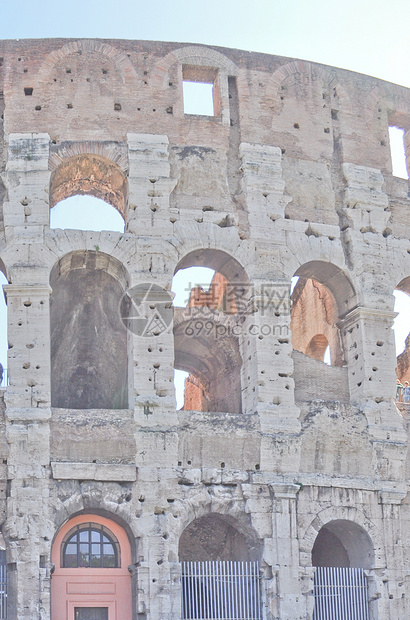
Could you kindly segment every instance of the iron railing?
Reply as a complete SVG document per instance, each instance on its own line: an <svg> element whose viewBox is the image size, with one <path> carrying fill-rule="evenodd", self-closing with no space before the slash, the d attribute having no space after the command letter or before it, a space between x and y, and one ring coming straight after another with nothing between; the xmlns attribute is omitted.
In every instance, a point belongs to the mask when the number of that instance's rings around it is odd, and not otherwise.
<svg viewBox="0 0 410 620"><path fill-rule="evenodd" d="M257 562L211 561L206 562L182 562L182 619L187 620L261 620L260 588L259 577L259 567Z"/></svg>
<svg viewBox="0 0 410 620"><path fill-rule="evenodd" d="M7 618L7 565L0 565L0 619L3 620Z"/></svg>
<svg viewBox="0 0 410 620"><path fill-rule="evenodd" d="M369 620L368 590L367 579L363 569L357 568L321 567L317 567L314 579L314 591L315 603L313 620Z"/></svg>

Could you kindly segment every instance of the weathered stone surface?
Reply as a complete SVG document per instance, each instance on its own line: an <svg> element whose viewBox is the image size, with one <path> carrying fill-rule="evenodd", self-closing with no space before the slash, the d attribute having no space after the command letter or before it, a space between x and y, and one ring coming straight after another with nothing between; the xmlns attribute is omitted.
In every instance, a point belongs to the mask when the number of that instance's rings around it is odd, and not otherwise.
<svg viewBox="0 0 410 620"><path fill-rule="evenodd" d="M393 178L388 142L388 125L402 126L410 162L410 95L407 89L339 69L291 59L197 45L132 41L58 40L0 41L0 267L10 283L4 287L8 313L8 386L0 392L0 514L8 564L8 617L12 620L58 620L52 606L58 594L53 563L60 562L61 552L53 542L72 517L105 518L121 528L131 548L129 612L118 620L167 620L181 618L181 560L252 560L259 561L263 620L312 620L315 565L361 566L368 571L370 618L396 620L410 617L409 404L394 403L396 362L392 326L395 287L410 293L409 181ZM140 317L154 317L155 326L144 335L126 330L120 318L120 299L126 290L143 282L170 291L174 272L192 266L206 266L216 271L210 292L194 288L187 308L174 308L172 322L162 327L157 303L144 302ZM50 229L50 207L74 193L102 197L122 214L126 232ZM214 116L184 114L183 80L213 83ZM173 382L174 367L190 372L185 409L176 412ZM408 347L397 363L400 378L408 378ZM331 351L331 367L322 362L327 344ZM291 277L300 277L291 296Z"/></svg>

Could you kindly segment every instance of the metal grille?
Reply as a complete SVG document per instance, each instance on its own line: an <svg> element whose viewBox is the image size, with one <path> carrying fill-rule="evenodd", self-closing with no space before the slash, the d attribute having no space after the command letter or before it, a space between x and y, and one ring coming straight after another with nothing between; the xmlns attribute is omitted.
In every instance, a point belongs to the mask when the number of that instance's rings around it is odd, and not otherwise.
<svg viewBox="0 0 410 620"><path fill-rule="evenodd" d="M204 619L225 620L261 620L259 573L258 562L210 561L208 562L182 562L182 619L187 620L200 620Z"/></svg>
<svg viewBox="0 0 410 620"><path fill-rule="evenodd" d="M313 620L369 620L368 597L367 579L363 569L354 568L317 567L314 579L314 588L315 604Z"/></svg>
<svg viewBox="0 0 410 620"><path fill-rule="evenodd" d="M7 569L6 565L0 565L0 619L2 620L7 618Z"/></svg>

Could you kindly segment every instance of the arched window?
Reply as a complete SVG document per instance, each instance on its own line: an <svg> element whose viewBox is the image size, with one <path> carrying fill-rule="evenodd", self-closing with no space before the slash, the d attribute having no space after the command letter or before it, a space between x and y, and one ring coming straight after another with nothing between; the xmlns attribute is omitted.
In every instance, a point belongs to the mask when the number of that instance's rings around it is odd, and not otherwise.
<svg viewBox="0 0 410 620"><path fill-rule="evenodd" d="M51 617L56 620L131 620L133 615L131 574L128 569L132 562L130 541L125 531L118 523L96 514L83 514L75 517L66 522L57 533L52 548L52 562L56 566L51 578Z"/></svg>
<svg viewBox="0 0 410 620"><path fill-rule="evenodd" d="M128 352L131 342L120 316L119 310L122 297L128 286L127 274L122 264L113 257L102 252L89 250L69 253L63 256L53 268L50 277L50 282L53 292L50 307L51 345L51 402L53 407L80 409L124 409L128 407Z"/></svg>
<svg viewBox="0 0 410 620"><path fill-rule="evenodd" d="M120 549L118 541L112 533L103 525L90 522L79 524L67 533L62 545L62 566L65 568L77 568L81 567L94 568L120 568Z"/></svg>
<svg viewBox="0 0 410 620"><path fill-rule="evenodd" d="M176 381L178 408L200 411L207 411L237 413L251 409L250 404L246 401L242 387L244 326L250 291L249 281L242 266L228 254L220 250L202 249L189 254L181 260L175 271L172 290L175 294L174 307L174 317L175 369L185 373L175 377ZM181 396L185 387L185 399Z"/></svg>
<svg viewBox="0 0 410 620"><path fill-rule="evenodd" d="M298 351L314 359L324 362L326 350L329 348L332 366L344 366L344 358L338 325L338 309L335 298L328 286L312 278L299 277L292 293L292 320L291 324L293 348Z"/></svg>

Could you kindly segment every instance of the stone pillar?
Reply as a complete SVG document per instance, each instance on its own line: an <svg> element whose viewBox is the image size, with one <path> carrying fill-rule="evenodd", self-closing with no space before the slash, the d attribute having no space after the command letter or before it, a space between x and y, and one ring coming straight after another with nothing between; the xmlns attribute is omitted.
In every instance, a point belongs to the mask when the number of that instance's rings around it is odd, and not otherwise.
<svg viewBox="0 0 410 620"><path fill-rule="evenodd" d="M128 134L129 164L129 218L127 226L128 231L137 234L140 239L139 253L140 259L139 270L132 273L132 286L138 287L148 283L148 316L153 318L156 304L163 307L164 303L169 305L172 298L169 289L173 274L168 273L169 264L162 239L163 235L173 235L173 220L169 210L169 198L177 180L170 178L170 167L168 159L168 139L167 135L143 134ZM137 437L137 466L148 467L147 474L151 467L165 467L170 463L176 463L177 438L175 433L169 430L177 424L173 376L174 350L171 315L170 324L151 330L149 334L133 334L134 361L135 419L139 428L143 427L145 432ZM137 289L131 288L131 295L140 310L145 303Z"/></svg>
<svg viewBox="0 0 410 620"><path fill-rule="evenodd" d="M298 471L299 455L299 442L297 436L300 430L299 411L294 402L294 390L292 348L290 326L290 298L289 293L290 283L284 280L253 282L254 289L252 299L250 300L251 312L247 320L247 339L253 339L257 362L257 410L260 416L261 429L263 434L261 445L261 469L268 471Z"/></svg>
<svg viewBox="0 0 410 620"><path fill-rule="evenodd" d="M407 534L402 525L401 514L401 504L407 492L396 489L381 489L379 493L379 503L381 504L383 533L384 537L384 548L386 556L386 570L382 571L378 585L374 575L369 575L369 590L371 595L370 606L371 618L382 618L388 620L393 620L406 617L406 587L405 578L406 574L405 567L405 550Z"/></svg>
<svg viewBox="0 0 410 620"><path fill-rule="evenodd" d="M249 223L251 234L255 239L269 237L273 232L272 222L284 216L285 207L292 198L284 194L285 182L282 175L281 149L278 147L245 143L240 143L239 152L242 162L242 172L241 189L248 213Z"/></svg>
<svg viewBox="0 0 410 620"><path fill-rule="evenodd" d="M8 334L10 346L8 363L10 384L6 392L6 435L10 448L7 466L9 485L9 493L4 534L7 543L10 580L10 617L29 620L35 618L48 619L50 604L50 575L49 562L50 546L54 531L48 517L49 503L50 450L49 446L50 392L49 286L34 286L6 285L5 289L8 307Z"/></svg>
<svg viewBox="0 0 410 620"><path fill-rule="evenodd" d="M143 134L128 134L129 164L129 210L127 230L138 235L154 235L160 238L162 234L172 234L174 218L170 212L169 197L176 184L176 179L170 178L170 170L168 148L169 141L167 135Z"/></svg>
<svg viewBox="0 0 410 620"><path fill-rule="evenodd" d="M8 312L8 340L9 344L8 359L8 370L10 383L5 396L8 417L13 417L15 410L18 417L21 409L32 409L30 415L34 420L38 416L43 417L42 409L50 407L50 327L49 300L51 289L48 285L23 285L13 284L3 286L6 295Z"/></svg>
<svg viewBox="0 0 410 620"><path fill-rule="evenodd" d="M6 240L12 242L22 244L43 242L44 225L49 225L49 206L48 197L50 174L48 167L50 138L46 133L34 134L10 134L8 148L8 158L5 172L2 176L7 189L8 200L3 203L4 220Z"/></svg>
<svg viewBox="0 0 410 620"><path fill-rule="evenodd" d="M299 571L299 548L297 536L297 494L300 489L298 484L271 483L270 486L274 494L275 504L272 515L272 537L276 544L276 562L279 568L278 573L278 596L279 616L281 620L299 620L305 617L304 612L306 604L301 585Z"/></svg>
<svg viewBox="0 0 410 620"><path fill-rule="evenodd" d="M395 314L392 310L393 302L392 293L396 283L391 282L382 265L386 250L386 239L390 233L388 226L390 211L388 197L383 190L384 179L380 170L344 162L343 168L346 184L342 217L343 230L342 235L347 263L359 274L356 284L359 306L349 312L339 324L344 342L344 347L348 365L351 402L365 412L368 421L370 434L373 438L373 466L375 474L385 479L403 479L404 473L406 433L403 428L402 421L393 402L396 380L394 371L395 363L394 333L391 328Z"/></svg>
<svg viewBox="0 0 410 620"><path fill-rule="evenodd" d="M402 420L392 399L395 387L393 330L391 328L395 313L388 311L359 307L350 312L339 324L344 341L348 364L350 395L352 404L363 410L367 417L369 431L373 439L373 470L383 479L403 479L404 474L407 435L404 429Z"/></svg>

